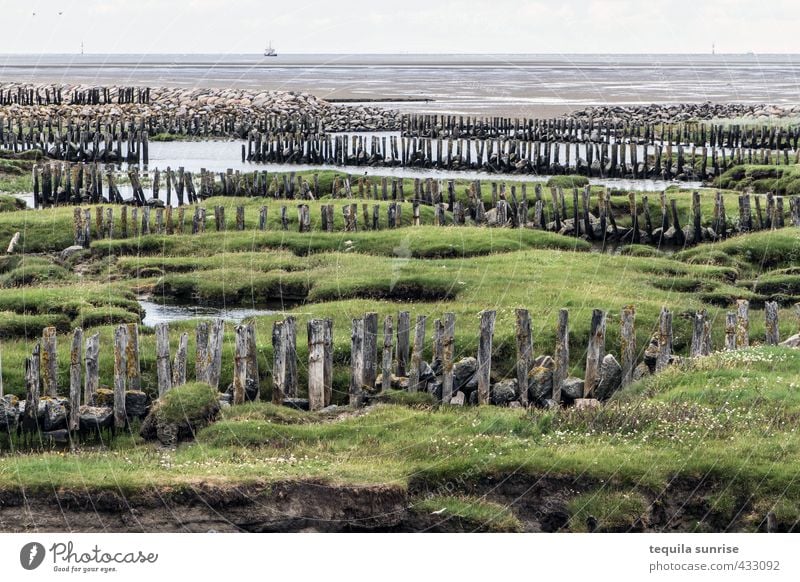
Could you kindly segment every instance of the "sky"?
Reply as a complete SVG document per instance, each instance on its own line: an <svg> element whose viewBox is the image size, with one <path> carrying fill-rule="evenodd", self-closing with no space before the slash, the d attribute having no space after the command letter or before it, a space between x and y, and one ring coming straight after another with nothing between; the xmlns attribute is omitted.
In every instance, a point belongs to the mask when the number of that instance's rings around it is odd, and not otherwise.
<svg viewBox="0 0 800 582"><path fill-rule="evenodd" d="M112 0L0 0L0 53L78 53L83 40L86 53L261 53L269 40L282 53L709 53L714 42L718 53L799 53L800 43L796 39L796 25L800 18L799 0L571 0L556 2L516 0L402 0L391 2L352 0Z"/></svg>

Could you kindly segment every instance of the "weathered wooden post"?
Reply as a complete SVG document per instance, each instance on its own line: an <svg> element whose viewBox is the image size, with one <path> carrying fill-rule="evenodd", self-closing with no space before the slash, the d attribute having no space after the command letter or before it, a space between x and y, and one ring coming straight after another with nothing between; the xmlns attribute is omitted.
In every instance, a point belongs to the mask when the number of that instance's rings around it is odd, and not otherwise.
<svg viewBox="0 0 800 582"><path fill-rule="evenodd" d="M272 400L273 404L282 405L285 396L284 392L286 371L286 367L284 343L284 332L283 330L284 322L280 321L273 322L272 335L273 359L273 366L272 370L273 382Z"/></svg>
<svg viewBox="0 0 800 582"><path fill-rule="evenodd" d="M707 311L703 309L695 313L693 320L693 328L691 345L690 350L690 357L698 357L710 355L710 321L708 320Z"/></svg>
<svg viewBox="0 0 800 582"><path fill-rule="evenodd" d="M184 332L180 336L172 368L172 387L177 387L186 384L187 375L188 343L188 333Z"/></svg>
<svg viewBox="0 0 800 582"><path fill-rule="evenodd" d="M318 319L313 319L308 321L307 325L308 335L308 387L309 409L313 411L319 410L325 407L325 367L324 346L325 324L324 320Z"/></svg>
<svg viewBox="0 0 800 582"><path fill-rule="evenodd" d="M208 352L208 367L207 371L208 383L213 389L218 389L221 371L224 331L224 320L220 318L214 318L211 323L209 333Z"/></svg>
<svg viewBox="0 0 800 582"><path fill-rule="evenodd" d="M114 378L113 401L114 423L115 429L124 429L126 422L126 414L125 397L127 370L128 338L128 327L124 324L118 326L115 331L114 340Z"/></svg>
<svg viewBox="0 0 800 582"><path fill-rule="evenodd" d="M736 340L736 348L742 348L749 346L749 300L737 300Z"/></svg>
<svg viewBox="0 0 800 582"><path fill-rule="evenodd" d="M128 390L141 390L140 356L139 351L139 341L138 326L135 322L127 324L128 329L127 342L128 340L127 348L128 352L126 356L127 374L127 381L126 385Z"/></svg>
<svg viewBox="0 0 800 582"><path fill-rule="evenodd" d="M672 353L672 313L666 307L662 307L659 319L658 344L658 352L655 367L656 372L663 370L668 366Z"/></svg>
<svg viewBox="0 0 800 582"><path fill-rule="evenodd" d="M68 430L71 432L78 431L80 422L80 402L82 383L83 330L80 328L74 328L70 354L70 384L69 397L70 407L68 425Z"/></svg>
<svg viewBox="0 0 800 582"><path fill-rule="evenodd" d="M443 372L442 397L442 403L449 404L453 396L454 378L453 370L454 366L455 330L455 313L448 312L443 315L442 321L441 353Z"/></svg>
<svg viewBox="0 0 800 582"><path fill-rule="evenodd" d="M408 388L410 392L416 392L420 390L420 379L421 367L423 360L423 354L425 339L426 323L427 317L420 314L417 318L415 330L414 343L411 358L411 364L409 376L409 383Z"/></svg>
<svg viewBox="0 0 800 582"><path fill-rule="evenodd" d="M594 398L594 392L600 381L600 369L605 353L606 315L604 311L597 309L593 309L590 329L589 342L587 350L584 385L584 398Z"/></svg>
<svg viewBox="0 0 800 582"><path fill-rule="evenodd" d="M350 358L351 362L351 374L349 390L349 405L358 407L363 403L364 395L363 388L364 368L364 359L363 354L365 326L364 325L364 318L357 318L352 320L351 351Z"/></svg>
<svg viewBox="0 0 800 582"><path fill-rule="evenodd" d="M377 346L378 324L378 316L376 312L369 312L364 315L364 335L363 352L364 362L363 367L364 371L363 382L363 386L370 390L374 390L377 377Z"/></svg>
<svg viewBox="0 0 800 582"><path fill-rule="evenodd" d="M621 347L622 386L626 386L633 382L633 372L636 365L636 348L635 325L635 307L631 305L623 307L621 314L621 335L620 333Z"/></svg>
<svg viewBox="0 0 800 582"><path fill-rule="evenodd" d="M260 399L260 374L258 364L258 352L257 343L255 322L246 323L247 333L247 384L246 388L251 388L252 400L257 401ZM247 397L247 389L246 391L246 399Z"/></svg>
<svg viewBox="0 0 800 582"><path fill-rule="evenodd" d="M381 390L385 391L391 388L391 384L393 357L393 320L391 315L387 315L384 320L383 333L382 372Z"/></svg>
<svg viewBox="0 0 800 582"><path fill-rule="evenodd" d="M38 421L38 412L40 397L40 385L41 347L38 342L33 348L31 357L26 358L25 367L26 392L25 403L25 408L23 413L22 424L23 429L27 432L38 432L40 428Z"/></svg>
<svg viewBox="0 0 800 582"><path fill-rule="evenodd" d="M492 310L485 310L480 313L479 343L477 354L477 394L478 404L490 404L490 382L491 366L492 346L494 327L496 316L496 311Z"/></svg>
<svg viewBox="0 0 800 582"><path fill-rule="evenodd" d="M554 354L554 361L552 399L558 405L561 400L561 392L563 384L568 376L569 356L569 335L568 316L569 314L567 309L560 309L558 315L558 319L556 331L556 342Z"/></svg>
<svg viewBox="0 0 800 582"><path fill-rule="evenodd" d="M332 393L333 359L333 319L325 319L324 324L324 406L331 405Z"/></svg>
<svg viewBox="0 0 800 582"><path fill-rule="evenodd" d="M726 312L725 329L725 349L728 351L736 350L737 346L737 313L733 311Z"/></svg>
<svg viewBox="0 0 800 582"><path fill-rule="evenodd" d="M515 310L516 320L516 341L517 363L516 368L520 402L525 408L528 404L528 375L530 371L532 356L532 336L530 315L527 309L519 308Z"/></svg>
<svg viewBox="0 0 800 582"><path fill-rule="evenodd" d="M197 323L196 330L196 344L195 367L195 378L197 382L208 383L209 334L209 323L205 321Z"/></svg>
<svg viewBox="0 0 800 582"><path fill-rule="evenodd" d="M780 341L780 337L778 315L778 304L774 301L769 301L765 303L765 339L767 345L777 345Z"/></svg>
<svg viewBox="0 0 800 582"><path fill-rule="evenodd" d="M296 336L296 320L294 316L287 316L284 321L283 331L284 335L284 340L282 344L285 351L285 359L286 373L284 391L285 396L293 398L297 397L298 387L297 359Z"/></svg>
<svg viewBox="0 0 800 582"><path fill-rule="evenodd" d="M246 324L235 325L234 367L233 374L233 405L243 404L245 400L245 390L247 383L248 342Z"/></svg>
<svg viewBox="0 0 800 582"><path fill-rule="evenodd" d="M408 311L401 311L398 313L397 336L397 375L404 378L408 373L408 367L410 348L410 315Z"/></svg>
<svg viewBox="0 0 800 582"><path fill-rule="evenodd" d="M57 361L56 338L56 328L52 326L44 328L42 335L41 350L41 374L42 384L45 395L54 398L58 396L57 383Z"/></svg>
<svg viewBox="0 0 800 582"><path fill-rule="evenodd" d="M84 404L93 406L96 393L99 387L99 333L96 333L86 339L85 354L85 369L84 392Z"/></svg>
<svg viewBox="0 0 800 582"><path fill-rule="evenodd" d="M169 336L169 328L167 323L160 323L155 326L156 344L156 361L158 392L159 398L163 397L172 387L172 374L170 357Z"/></svg>

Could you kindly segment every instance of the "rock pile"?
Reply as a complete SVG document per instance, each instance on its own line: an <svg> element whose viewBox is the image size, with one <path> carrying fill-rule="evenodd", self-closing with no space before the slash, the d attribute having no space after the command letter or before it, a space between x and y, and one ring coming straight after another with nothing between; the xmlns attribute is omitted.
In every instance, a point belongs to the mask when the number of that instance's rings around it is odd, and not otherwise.
<svg viewBox="0 0 800 582"><path fill-rule="evenodd" d="M140 118L165 115L191 118L227 116L239 119L250 119L273 115L288 118L308 117L320 120L325 131L370 131L399 129L400 117L398 112L381 108L357 105L349 106L333 104L308 93L222 88L179 88L155 87L150 90L150 103L131 103L69 104L66 99L60 104L32 104L28 105L12 104L0 106L0 117L35 118L60 117L66 119L74 118L95 120L126 117ZM37 85L14 83L0 83L0 92L16 92L20 87L32 89L52 88L52 85ZM63 95L92 88L85 85L61 85ZM112 96L119 88L112 88Z"/></svg>
<svg viewBox="0 0 800 582"><path fill-rule="evenodd" d="M784 105L725 103L714 103L709 101L702 103L660 104L638 105L612 105L592 106L570 113L567 117L586 120L590 119L614 122L645 123L679 122L692 121L705 121L716 119L752 118L753 122L773 118L800 117L800 105Z"/></svg>

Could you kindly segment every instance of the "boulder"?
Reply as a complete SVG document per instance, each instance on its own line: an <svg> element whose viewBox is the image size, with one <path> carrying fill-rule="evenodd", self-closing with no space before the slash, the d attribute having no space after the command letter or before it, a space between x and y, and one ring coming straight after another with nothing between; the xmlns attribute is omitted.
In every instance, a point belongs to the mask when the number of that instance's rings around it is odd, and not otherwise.
<svg viewBox="0 0 800 582"><path fill-rule="evenodd" d="M427 389L428 393L432 395L437 402L442 400L442 391L443 385L441 381L435 379L428 381L427 385Z"/></svg>
<svg viewBox="0 0 800 582"><path fill-rule="evenodd" d="M642 362L635 367L633 371L632 378L634 382L638 381L647 376L651 375L652 373L650 369L646 363Z"/></svg>
<svg viewBox="0 0 800 582"><path fill-rule="evenodd" d="M574 400L574 405L576 410L591 409L600 407L600 401L594 398L579 398Z"/></svg>
<svg viewBox="0 0 800 582"><path fill-rule="evenodd" d="M10 433L16 428L19 415L19 411L16 405L4 399L0 399L0 433Z"/></svg>
<svg viewBox="0 0 800 582"><path fill-rule="evenodd" d="M41 426L44 432L49 432L67 428L66 419L67 421L67 410L68 400L56 398L54 399L43 399L44 409L44 418Z"/></svg>
<svg viewBox="0 0 800 582"><path fill-rule="evenodd" d="M548 366L540 365L532 368L528 375L528 388L529 400L534 403L540 403L544 400L552 396L553 388L553 368Z"/></svg>
<svg viewBox="0 0 800 582"><path fill-rule="evenodd" d="M619 389L622 383L622 369L615 357L611 354L607 354L602 360L600 368L600 377L599 382L594 392L594 396L600 400L606 400L612 396L615 391Z"/></svg>
<svg viewBox="0 0 800 582"><path fill-rule="evenodd" d="M796 348L800 348L800 334L796 334L791 336L779 344L779 345L787 347Z"/></svg>
<svg viewBox="0 0 800 582"><path fill-rule="evenodd" d="M42 434L43 439L50 442L54 443L65 444L70 442L70 438L69 431L65 428L49 431L44 431Z"/></svg>
<svg viewBox="0 0 800 582"><path fill-rule="evenodd" d="M644 353L643 362L652 374L655 371L656 363L659 351L659 343L657 335L654 335L651 339Z"/></svg>
<svg viewBox="0 0 800 582"><path fill-rule="evenodd" d="M567 377L564 381L561 388L562 399L567 400L574 400L578 398L582 398L584 393L584 379L573 377Z"/></svg>
<svg viewBox="0 0 800 582"><path fill-rule="evenodd" d="M451 405L464 406L466 398L464 392L459 391L451 398L450 403Z"/></svg>
<svg viewBox="0 0 800 582"><path fill-rule="evenodd" d="M110 428L113 424L113 408L105 406L101 407L89 406L80 406L79 427L82 432L94 432L106 428Z"/></svg>
<svg viewBox="0 0 800 582"><path fill-rule="evenodd" d="M495 405L504 406L518 398L518 382L516 378L499 381L490 387L490 402Z"/></svg>
<svg viewBox="0 0 800 582"><path fill-rule="evenodd" d="M309 411L309 403L308 399L304 398L288 397L290 398L284 398L283 405L289 408L293 408L298 410Z"/></svg>
<svg viewBox="0 0 800 582"><path fill-rule="evenodd" d="M145 392L130 390L125 392L125 403L126 415L130 418L144 418L147 414L149 406L149 399Z"/></svg>
<svg viewBox="0 0 800 582"><path fill-rule="evenodd" d="M60 256L61 260L66 261L72 256L84 250L83 246L77 245L71 245L61 251Z"/></svg>

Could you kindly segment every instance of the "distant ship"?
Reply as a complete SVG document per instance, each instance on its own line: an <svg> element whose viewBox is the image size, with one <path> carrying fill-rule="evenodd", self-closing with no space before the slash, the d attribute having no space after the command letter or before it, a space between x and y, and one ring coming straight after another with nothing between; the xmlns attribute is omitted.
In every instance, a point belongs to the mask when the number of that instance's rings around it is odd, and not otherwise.
<svg viewBox="0 0 800 582"><path fill-rule="evenodd" d="M275 50L272 46L270 41L268 46L264 51L264 56L267 57L276 57L278 56L276 51Z"/></svg>

